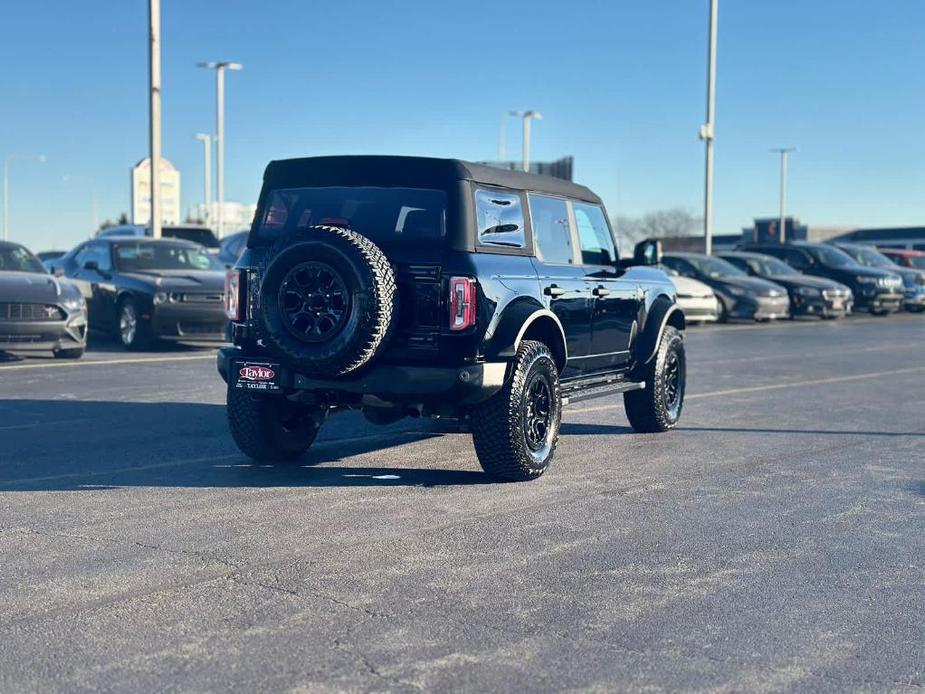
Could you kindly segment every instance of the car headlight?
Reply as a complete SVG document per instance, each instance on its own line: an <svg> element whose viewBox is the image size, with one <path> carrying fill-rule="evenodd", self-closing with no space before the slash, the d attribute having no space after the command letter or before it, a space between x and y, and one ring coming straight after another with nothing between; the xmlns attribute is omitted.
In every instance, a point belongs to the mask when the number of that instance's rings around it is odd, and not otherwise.
<svg viewBox="0 0 925 694"><path fill-rule="evenodd" d="M165 303L169 300L169 293L160 291L154 294L153 301L155 305Z"/></svg>
<svg viewBox="0 0 925 694"><path fill-rule="evenodd" d="M78 310L86 306L86 302L82 294L75 297L70 297L63 300L62 305L66 310L71 311Z"/></svg>

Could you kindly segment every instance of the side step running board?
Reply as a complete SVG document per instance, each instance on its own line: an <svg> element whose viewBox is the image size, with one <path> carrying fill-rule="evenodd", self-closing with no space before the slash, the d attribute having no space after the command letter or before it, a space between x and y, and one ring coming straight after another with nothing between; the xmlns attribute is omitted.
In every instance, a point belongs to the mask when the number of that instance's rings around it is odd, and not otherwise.
<svg viewBox="0 0 925 694"><path fill-rule="evenodd" d="M638 390L645 389L646 385L645 382L639 382L620 381L591 387L579 388L564 391L562 398L563 405L567 405L595 398L613 395Z"/></svg>

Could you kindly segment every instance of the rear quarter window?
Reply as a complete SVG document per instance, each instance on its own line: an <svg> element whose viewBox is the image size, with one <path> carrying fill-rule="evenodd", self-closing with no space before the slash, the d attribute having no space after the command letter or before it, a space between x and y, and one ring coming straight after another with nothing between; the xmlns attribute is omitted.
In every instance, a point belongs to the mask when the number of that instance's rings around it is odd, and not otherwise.
<svg viewBox="0 0 925 694"><path fill-rule="evenodd" d="M520 194L478 188L475 193L478 233L478 245L485 247L493 247L514 249L526 247L524 212Z"/></svg>

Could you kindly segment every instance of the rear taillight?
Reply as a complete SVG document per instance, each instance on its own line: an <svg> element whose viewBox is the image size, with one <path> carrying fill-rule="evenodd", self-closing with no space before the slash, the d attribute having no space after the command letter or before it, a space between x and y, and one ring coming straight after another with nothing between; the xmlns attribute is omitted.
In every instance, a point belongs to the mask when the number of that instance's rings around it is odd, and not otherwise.
<svg viewBox="0 0 925 694"><path fill-rule="evenodd" d="M227 318L232 321L238 321L243 319L244 293L243 271L232 269L226 272L224 297L225 311Z"/></svg>
<svg viewBox="0 0 925 694"><path fill-rule="evenodd" d="M449 326L451 331L461 331L474 325L476 321L476 281L468 277L452 277L449 282L450 296L450 321Z"/></svg>

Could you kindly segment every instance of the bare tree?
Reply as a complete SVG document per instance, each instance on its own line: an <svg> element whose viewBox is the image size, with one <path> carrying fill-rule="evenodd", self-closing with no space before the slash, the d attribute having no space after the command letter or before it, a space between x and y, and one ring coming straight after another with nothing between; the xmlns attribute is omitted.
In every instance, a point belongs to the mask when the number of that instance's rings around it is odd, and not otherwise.
<svg viewBox="0 0 925 694"><path fill-rule="evenodd" d="M640 218L634 218L618 216L613 219L613 225L621 242L621 246L628 249L646 238L675 238L696 235L701 225L701 219L688 209L679 207L648 212Z"/></svg>

